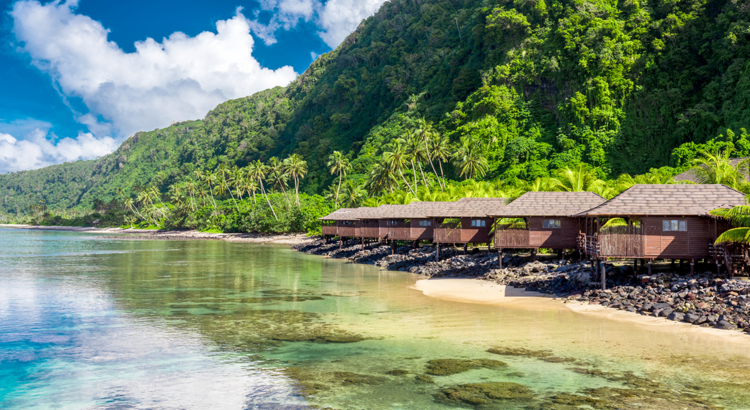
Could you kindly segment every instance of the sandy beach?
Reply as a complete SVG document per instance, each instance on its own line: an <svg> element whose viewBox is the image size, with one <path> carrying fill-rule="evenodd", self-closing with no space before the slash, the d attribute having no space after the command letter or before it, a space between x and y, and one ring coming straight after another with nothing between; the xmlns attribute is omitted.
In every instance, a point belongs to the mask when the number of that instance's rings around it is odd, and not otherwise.
<svg viewBox="0 0 750 410"><path fill-rule="evenodd" d="M81 227L49 226L42 226L11 224L0 224L0 228L41 230L60 231L116 235L107 238L118 239L165 240L220 240L243 243L262 243L290 245L303 244L313 240L304 234L271 234L249 233L210 233L195 231L146 230L140 229L105 228Z"/></svg>
<svg viewBox="0 0 750 410"><path fill-rule="evenodd" d="M750 346L750 337L742 332L723 330L707 327L700 327L688 323L672 321L661 317L646 316L638 314L580 302L569 302L563 303L559 300L545 294L523 290L476 279L424 279L416 282L412 289L421 291L427 296L447 301L500 306L514 306L526 309L534 309L557 310L566 309L575 313L620 322L627 322L646 327L652 330L684 335L702 335L719 338L724 342L742 343Z"/></svg>

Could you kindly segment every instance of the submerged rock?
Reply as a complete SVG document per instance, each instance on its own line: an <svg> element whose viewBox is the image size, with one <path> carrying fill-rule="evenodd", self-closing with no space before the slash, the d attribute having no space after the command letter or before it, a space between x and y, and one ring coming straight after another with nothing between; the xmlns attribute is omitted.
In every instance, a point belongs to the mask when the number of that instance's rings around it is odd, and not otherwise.
<svg viewBox="0 0 750 410"><path fill-rule="evenodd" d="M533 395L531 390L527 387L520 384L509 382L491 382L489 383L478 383L458 385L441 390L437 397L438 401L450 403L459 403L473 405L501 404L507 401L523 401L527 402L533 400Z"/></svg>
<svg viewBox="0 0 750 410"><path fill-rule="evenodd" d="M507 367L506 363L497 360L487 359L478 359L474 360L464 359L438 359L434 360L430 360L427 364L426 373L431 375L440 376L446 376L461 373L469 370L481 368L498 368Z"/></svg>

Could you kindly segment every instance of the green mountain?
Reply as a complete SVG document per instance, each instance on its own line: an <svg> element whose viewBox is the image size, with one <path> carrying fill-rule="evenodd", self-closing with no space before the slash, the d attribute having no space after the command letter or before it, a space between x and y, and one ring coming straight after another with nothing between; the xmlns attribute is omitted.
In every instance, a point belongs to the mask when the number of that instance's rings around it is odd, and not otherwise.
<svg viewBox="0 0 750 410"><path fill-rule="evenodd" d="M748 4L731 1L682 0L661 2L521 0L511 2L474 0L392 0L360 25L339 48L319 58L292 84L221 104L202 120L183 122L166 128L134 134L114 153L93 161L82 161L0 176L0 208L12 213L44 198L49 206L61 208L89 205L97 198L108 200L120 189L127 193L136 187L153 184L162 189L190 175L194 169L213 169L222 162L244 166L248 161L299 153L309 162L310 172L303 182L304 192L321 193L334 179L326 169L326 159L333 150L345 151L353 162L355 178L367 172L388 142L414 127L416 119L425 118L456 143L463 138L482 145L491 167L486 179L535 178L565 164L584 162L600 168L604 174L637 173L675 162L671 151L685 142L705 142L730 129L750 128L750 17Z"/></svg>

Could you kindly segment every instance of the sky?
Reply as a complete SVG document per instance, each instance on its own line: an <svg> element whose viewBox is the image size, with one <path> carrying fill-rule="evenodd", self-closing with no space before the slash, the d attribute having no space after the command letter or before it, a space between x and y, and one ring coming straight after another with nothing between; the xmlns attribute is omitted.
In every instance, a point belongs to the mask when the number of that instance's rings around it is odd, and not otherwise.
<svg viewBox="0 0 750 410"><path fill-rule="evenodd" d="M367 17L375 13L385 0L203 0L131 0L120 2L96 0L0 0L0 173L35 169L58 163L97 158L113 151L129 136L136 132L166 127L177 121L199 119L221 102L290 83L320 55L334 49Z"/></svg>

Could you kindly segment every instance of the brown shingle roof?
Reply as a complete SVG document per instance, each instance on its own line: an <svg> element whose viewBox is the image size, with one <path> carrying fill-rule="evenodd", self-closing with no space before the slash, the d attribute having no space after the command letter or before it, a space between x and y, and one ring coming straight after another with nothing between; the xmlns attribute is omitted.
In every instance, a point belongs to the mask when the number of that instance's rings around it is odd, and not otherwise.
<svg viewBox="0 0 750 410"><path fill-rule="evenodd" d="M439 210L446 207L453 206L456 202L413 202L407 205L402 205L394 206L378 214L378 218L383 219L394 218L399 219L428 218L428 214Z"/></svg>
<svg viewBox="0 0 750 410"><path fill-rule="evenodd" d="M602 204L606 201L603 197L591 192L527 192L502 209L499 213L490 216L513 217L536 216L569 216L583 212Z"/></svg>
<svg viewBox="0 0 750 410"><path fill-rule="evenodd" d="M745 204L744 194L724 185L716 184L706 184L696 185L688 184L666 185L656 185L638 184L628 189L616 197L598 206L579 215L597 216L650 215L694 215L701 216L716 208Z"/></svg>
<svg viewBox="0 0 750 410"><path fill-rule="evenodd" d="M377 208L367 207L363 207L359 208L341 208L333 212L326 216L317 219L320 220L335 221L351 221L356 220L359 216L366 215L373 212Z"/></svg>
<svg viewBox="0 0 750 410"><path fill-rule="evenodd" d="M427 217L445 217L449 218L472 217L483 217L500 212L509 200L506 198L463 198L451 205L430 210L427 214Z"/></svg>

